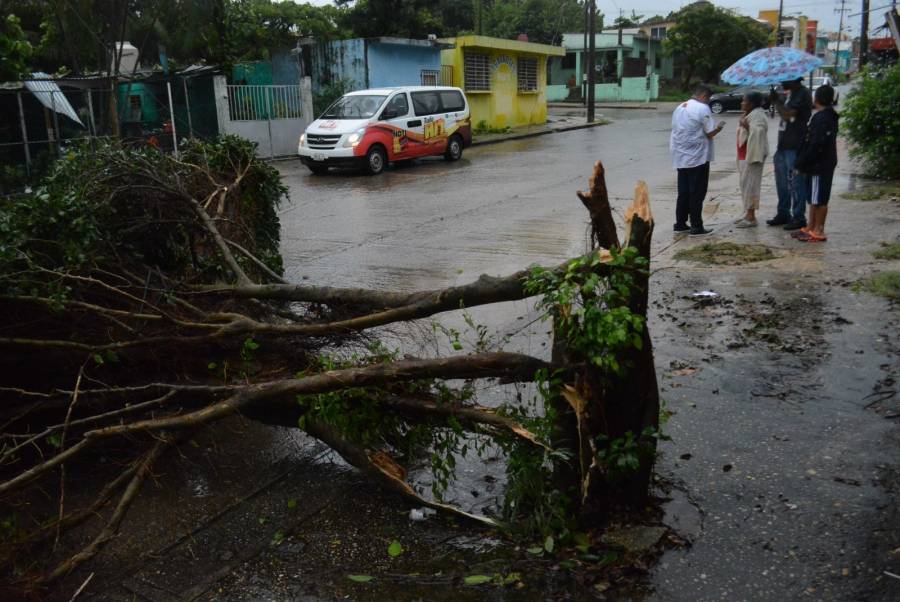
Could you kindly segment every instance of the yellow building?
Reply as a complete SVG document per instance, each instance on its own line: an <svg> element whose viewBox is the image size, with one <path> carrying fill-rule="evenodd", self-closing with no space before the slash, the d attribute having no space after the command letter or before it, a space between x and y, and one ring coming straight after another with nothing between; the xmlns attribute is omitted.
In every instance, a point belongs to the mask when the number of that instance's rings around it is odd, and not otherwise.
<svg viewBox="0 0 900 602"><path fill-rule="evenodd" d="M442 84L458 86L464 90L469 102L473 124L476 128L480 125L495 128L512 127L546 122L547 110L547 61L550 56L565 57L565 49L561 47L481 36L469 35L440 41L451 43L454 47L441 52L443 71Z"/></svg>

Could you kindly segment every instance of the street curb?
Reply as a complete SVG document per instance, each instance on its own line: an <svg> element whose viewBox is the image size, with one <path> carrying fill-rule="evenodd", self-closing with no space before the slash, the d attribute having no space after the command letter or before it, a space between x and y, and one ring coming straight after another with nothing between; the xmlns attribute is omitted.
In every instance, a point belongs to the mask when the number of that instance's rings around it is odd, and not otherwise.
<svg viewBox="0 0 900 602"><path fill-rule="evenodd" d="M657 110L659 105L640 103L635 103L633 104L595 104L595 108L634 110ZM570 103L554 103L548 104L548 108L560 108L586 110L583 104Z"/></svg>
<svg viewBox="0 0 900 602"><path fill-rule="evenodd" d="M535 132L531 132L519 134L511 134L505 137L481 141L473 140L470 146L484 146L513 140L526 139L551 134L591 128L609 124L609 121L600 121L592 123L578 124L575 125Z"/></svg>

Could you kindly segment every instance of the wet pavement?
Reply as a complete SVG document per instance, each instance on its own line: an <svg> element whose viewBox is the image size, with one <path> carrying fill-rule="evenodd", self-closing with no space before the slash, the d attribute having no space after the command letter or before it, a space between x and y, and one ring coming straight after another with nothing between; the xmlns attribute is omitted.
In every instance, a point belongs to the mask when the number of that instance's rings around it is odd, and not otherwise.
<svg viewBox="0 0 900 602"><path fill-rule="evenodd" d="M321 447L296 433L235 421L235 448L219 454L213 442L198 442L142 496L123 535L103 554L111 560L84 597L97 599L320 600L338 599L463 600L649 599L654 600L888 600L900 598L900 582L883 572L900 573L900 443L897 396L872 394L892 390L897 376L898 313L886 301L853 290L859 278L892 264L872 260L871 251L897 236L900 207L887 201L857 202L840 199L841 192L865 185L845 159L836 178L827 244L803 246L778 228L733 229L740 205L733 151L736 114L723 116L728 125L718 142L704 219L717 233L701 242L731 241L765 245L775 258L743 266L708 266L675 261L676 251L702 243L672 236L675 183L668 156L668 111L605 110L611 125L468 149L460 163L426 160L372 177L348 173L313 176L296 161L277 163L292 196L281 210L284 264L289 281L410 291L470 282L480 274L505 275L532 263L554 264L586 250L587 218L573 191L586 188L593 161L603 159L613 208L619 217L630 202L636 179L646 179L656 222L650 324L672 441L661 445L658 494L668 499L665 522L690 544L667 551L650 571L643 592L582 588L559 567L525 567L524 588L466 588L459 575L503 573L522 565L475 531L440 518L411 524L406 503L378 492ZM507 348L547 356L547 324L538 323L530 302L473 309L474 320L512 337ZM474 511L488 512L502 494L502 465L465 463L451 501ZM772 213L774 193L770 162L766 171L762 218ZM383 551L393 538L400 539L409 552L392 562ZM408 349L416 346L423 331L388 333ZM347 581L348 572L377 575L370 585ZM697 302L692 292L715 290L715 301ZM444 323L459 327L459 316L441 317ZM86 575L71 578L69 596ZM166 485L182 485L175 499ZM488 402L502 390L483 391Z"/></svg>

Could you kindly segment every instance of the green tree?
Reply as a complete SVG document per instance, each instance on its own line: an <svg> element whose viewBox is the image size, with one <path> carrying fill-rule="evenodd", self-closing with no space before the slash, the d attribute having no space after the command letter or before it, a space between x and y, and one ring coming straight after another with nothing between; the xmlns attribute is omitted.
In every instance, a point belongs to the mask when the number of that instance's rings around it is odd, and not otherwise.
<svg viewBox="0 0 900 602"><path fill-rule="evenodd" d="M613 27L618 28L634 28L639 26L643 22L644 16L636 14L636 11L632 10L631 16L621 16L616 18L613 22Z"/></svg>
<svg viewBox="0 0 900 602"><path fill-rule="evenodd" d="M474 33L503 38L515 38L520 34L526 34L532 42L559 44L562 32L579 31L583 28L584 3L580 0L359 0L345 14L342 22L355 36L366 37L381 35L422 38L430 34L446 37Z"/></svg>
<svg viewBox="0 0 900 602"><path fill-rule="evenodd" d="M867 70L849 94L842 115L842 126L852 144L850 153L864 160L867 170L884 178L900 178L900 88L900 64L896 64L881 72Z"/></svg>
<svg viewBox="0 0 900 602"><path fill-rule="evenodd" d="M665 51L683 62L683 87L688 88L694 76L699 75L709 81L718 81L721 72L741 57L750 52L766 45L767 37L765 29L758 23L750 19L734 15L720 8L707 4L697 6L689 6L676 15L677 25L671 29L664 43Z"/></svg>
<svg viewBox="0 0 900 602"><path fill-rule="evenodd" d="M32 54L32 47L21 27L21 20L15 15L11 14L0 20L0 81L5 81L13 79L18 79L28 71L28 61Z"/></svg>

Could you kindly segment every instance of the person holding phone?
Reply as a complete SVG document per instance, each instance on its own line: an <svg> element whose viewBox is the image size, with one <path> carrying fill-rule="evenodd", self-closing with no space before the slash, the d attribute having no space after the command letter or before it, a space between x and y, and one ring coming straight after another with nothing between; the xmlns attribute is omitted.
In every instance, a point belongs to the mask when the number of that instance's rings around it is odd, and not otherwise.
<svg viewBox="0 0 900 602"><path fill-rule="evenodd" d="M702 209L708 186L710 164L714 156L713 140L724 128L724 122L714 123L709 103L712 92L711 88L704 84L700 84L694 89L692 98L681 104L675 109L672 119L672 131L670 137L670 150L674 167L678 175L678 193L676 203L676 221L673 228L676 233L690 232L690 236L703 236L713 233L704 227L702 219Z"/></svg>

